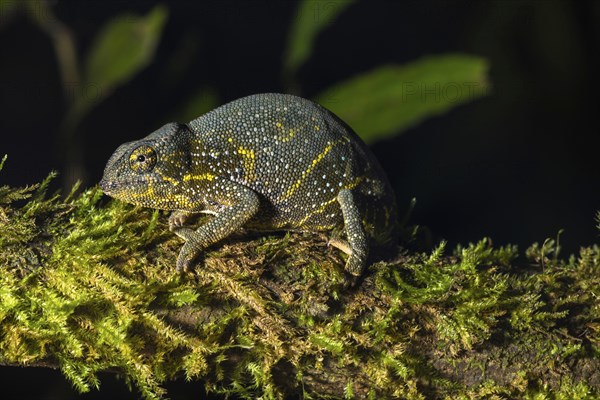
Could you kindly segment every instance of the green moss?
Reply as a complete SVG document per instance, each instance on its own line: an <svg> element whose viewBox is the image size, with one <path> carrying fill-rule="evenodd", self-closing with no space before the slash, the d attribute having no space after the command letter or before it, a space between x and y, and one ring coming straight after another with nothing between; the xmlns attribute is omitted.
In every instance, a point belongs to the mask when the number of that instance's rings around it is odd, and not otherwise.
<svg viewBox="0 0 600 400"><path fill-rule="evenodd" d="M375 263L354 289L344 289L344 260L337 250L328 249L322 235L293 233L268 235L242 232L207 250L195 272L175 275L175 259L182 242L167 230L166 214L106 200L97 188L64 198L46 193L52 175L41 184L23 188L0 187L0 363L12 365L56 365L80 392L100 387L98 371L118 372L146 398L164 397L163 382L181 377L203 380L210 391L247 398L274 398L302 394L307 398L584 398L599 395L600 377L592 372L600 367L600 247L591 245L565 260L559 257L558 239L525 250L529 266L518 266L516 247L495 247L488 238L446 254L444 243L429 253L400 252L395 261Z"/></svg>

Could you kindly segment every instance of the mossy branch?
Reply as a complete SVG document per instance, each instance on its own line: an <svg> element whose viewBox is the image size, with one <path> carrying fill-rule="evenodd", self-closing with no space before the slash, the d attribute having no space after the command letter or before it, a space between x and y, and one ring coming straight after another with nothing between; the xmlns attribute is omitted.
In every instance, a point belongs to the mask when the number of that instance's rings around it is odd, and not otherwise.
<svg viewBox="0 0 600 400"><path fill-rule="evenodd" d="M338 251L328 248L322 235L241 233L208 250L195 272L176 276L174 265L181 242L166 229L166 214L109 200L96 188L65 198L45 195L49 181L26 188L0 187L0 364L58 367L80 392L100 387L97 372L109 370L121 374L148 399L166 395L160 384L175 378L202 379L211 391L251 398L278 398L302 395L306 398L471 398L476 397L583 398L600 394L600 247L583 247L578 255L561 260L557 243L551 240L526 250L527 261L517 262L516 247L494 247L489 239L447 253L442 244L430 254L401 251L395 261L373 265L354 289L343 290L343 260Z"/></svg>

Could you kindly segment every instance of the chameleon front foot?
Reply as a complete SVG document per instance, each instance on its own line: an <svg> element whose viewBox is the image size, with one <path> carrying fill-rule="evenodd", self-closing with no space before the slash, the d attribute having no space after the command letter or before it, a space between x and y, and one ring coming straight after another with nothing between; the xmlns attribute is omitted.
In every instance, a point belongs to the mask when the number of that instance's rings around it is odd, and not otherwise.
<svg viewBox="0 0 600 400"><path fill-rule="evenodd" d="M193 244L188 241L182 247L179 254L176 264L176 269L177 273L187 272L192 270L192 264L200 254L200 250L193 246Z"/></svg>
<svg viewBox="0 0 600 400"><path fill-rule="evenodd" d="M170 227L171 231L185 241L185 242L180 251L176 264L176 270L178 273L190 271L193 262L199 255L202 247L198 245L197 239L197 232L189 228L181 227Z"/></svg>

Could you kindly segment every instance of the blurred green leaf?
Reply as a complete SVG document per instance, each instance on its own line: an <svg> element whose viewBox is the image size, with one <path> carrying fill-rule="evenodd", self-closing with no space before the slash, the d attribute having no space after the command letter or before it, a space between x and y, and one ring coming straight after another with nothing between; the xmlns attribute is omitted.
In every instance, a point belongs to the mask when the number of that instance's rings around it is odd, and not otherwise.
<svg viewBox="0 0 600 400"><path fill-rule="evenodd" d="M178 121L182 121L186 122L195 119L219 106L219 97L214 87L205 87L192 94L192 96L186 100L183 106L181 106L171 120Z"/></svg>
<svg viewBox="0 0 600 400"><path fill-rule="evenodd" d="M86 61L84 77L84 85L96 85L103 96L107 95L116 87L128 81L140 70L149 64L152 60L168 15L167 8L159 4L145 16L128 15L126 14L120 15L108 22L97 36Z"/></svg>
<svg viewBox="0 0 600 400"><path fill-rule="evenodd" d="M309 56L312 50L315 39L321 30L332 23L339 14L349 5L356 0L334 0L330 1L316 0L305 0L300 3L289 36L284 59L283 71L285 79L292 79L296 72Z"/></svg>
<svg viewBox="0 0 600 400"><path fill-rule="evenodd" d="M430 56L402 66L393 65L380 67L336 85L316 96L316 101L332 111L347 123L368 143L395 135L431 116L442 114L452 108L485 95L489 89L487 74L489 68L486 59L474 56L450 54L438 56Z"/></svg>
<svg viewBox="0 0 600 400"><path fill-rule="evenodd" d="M20 6L21 4L19 1L15 0L0 0L0 20L4 19L7 15L11 13L17 9L17 6Z"/></svg>

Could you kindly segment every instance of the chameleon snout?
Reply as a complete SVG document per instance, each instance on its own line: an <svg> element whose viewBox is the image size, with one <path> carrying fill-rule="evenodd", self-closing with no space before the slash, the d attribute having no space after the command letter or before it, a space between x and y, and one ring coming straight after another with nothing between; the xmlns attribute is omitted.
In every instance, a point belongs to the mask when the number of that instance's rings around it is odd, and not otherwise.
<svg viewBox="0 0 600 400"><path fill-rule="evenodd" d="M104 179L102 179L99 183L100 188L106 193L110 192L110 190L115 188L116 185Z"/></svg>

